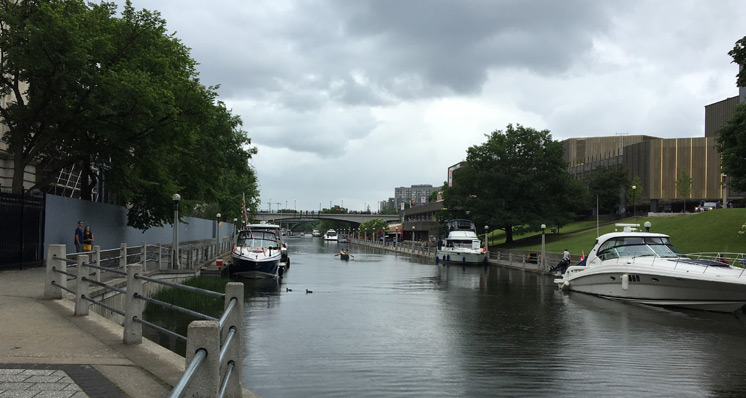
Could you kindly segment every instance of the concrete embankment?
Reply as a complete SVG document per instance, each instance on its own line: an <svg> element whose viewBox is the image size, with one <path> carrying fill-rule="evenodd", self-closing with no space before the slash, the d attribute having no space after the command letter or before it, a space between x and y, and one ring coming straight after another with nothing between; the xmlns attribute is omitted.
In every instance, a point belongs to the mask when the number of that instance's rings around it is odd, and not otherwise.
<svg viewBox="0 0 746 398"><path fill-rule="evenodd" d="M540 263L541 255L535 251L529 250L490 250L488 262L490 265L514 268L545 274L549 274L548 269L554 265L561 259L562 255L555 253L546 253L546 265L542 267ZM360 240L351 240L351 244L374 248L400 254L410 255L435 261L436 248L428 246L424 247L420 244L409 242L399 242L395 244L391 242L383 243L360 239Z"/></svg>

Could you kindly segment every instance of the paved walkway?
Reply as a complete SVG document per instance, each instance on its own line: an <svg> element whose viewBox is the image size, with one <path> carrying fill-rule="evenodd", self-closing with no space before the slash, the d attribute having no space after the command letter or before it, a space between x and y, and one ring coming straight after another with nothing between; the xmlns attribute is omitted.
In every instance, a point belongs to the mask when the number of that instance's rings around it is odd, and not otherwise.
<svg viewBox="0 0 746 398"><path fill-rule="evenodd" d="M122 340L122 327L92 312L88 316L74 317L74 303L69 300L48 300L43 298L45 270L38 268L29 270L0 272L0 398L13 397L62 397L104 397L108 398L129 397L167 397L183 373L185 366L184 358L148 340L139 345L123 345Z"/></svg>

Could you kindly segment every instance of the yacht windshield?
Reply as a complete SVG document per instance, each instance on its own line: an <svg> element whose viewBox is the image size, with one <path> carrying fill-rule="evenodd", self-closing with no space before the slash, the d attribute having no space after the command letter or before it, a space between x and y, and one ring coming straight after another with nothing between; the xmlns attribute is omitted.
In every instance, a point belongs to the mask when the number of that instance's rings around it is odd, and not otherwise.
<svg viewBox="0 0 746 398"><path fill-rule="evenodd" d="M667 237L618 237L604 242L599 249L598 256L603 260L625 257L641 257L646 256L669 257L676 257L681 255L679 251L672 245Z"/></svg>
<svg viewBox="0 0 746 398"><path fill-rule="evenodd" d="M474 248L475 242L474 244L475 241L470 239L471 240L447 240L446 243L446 247L449 248L463 249L466 248L470 249ZM477 248L479 248L479 242L477 240L476 247Z"/></svg>
<svg viewBox="0 0 746 398"><path fill-rule="evenodd" d="M257 248L278 248L277 238L275 234L270 232L254 231L253 232L241 233L237 241L237 246Z"/></svg>

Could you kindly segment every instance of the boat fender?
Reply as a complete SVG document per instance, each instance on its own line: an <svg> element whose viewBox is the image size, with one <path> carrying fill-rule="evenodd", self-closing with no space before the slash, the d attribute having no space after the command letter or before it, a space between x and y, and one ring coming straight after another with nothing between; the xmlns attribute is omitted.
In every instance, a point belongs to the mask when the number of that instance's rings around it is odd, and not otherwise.
<svg viewBox="0 0 746 398"><path fill-rule="evenodd" d="M629 275L627 274L623 274L621 277L622 285L622 289L624 290L628 290L629 286Z"/></svg>
<svg viewBox="0 0 746 398"><path fill-rule="evenodd" d="M450 261L450 255L447 255L447 261Z"/></svg>
<svg viewBox="0 0 746 398"><path fill-rule="evenodd" d="M435 264L437 265L439 262L439 258L436 254L435 259Z"/></svg>
<svg viewBox="0 0 746 398"><path fill-rule="evenodd" d="M462 257L462 263L466 263L465 258L466 257Z"/></svg>

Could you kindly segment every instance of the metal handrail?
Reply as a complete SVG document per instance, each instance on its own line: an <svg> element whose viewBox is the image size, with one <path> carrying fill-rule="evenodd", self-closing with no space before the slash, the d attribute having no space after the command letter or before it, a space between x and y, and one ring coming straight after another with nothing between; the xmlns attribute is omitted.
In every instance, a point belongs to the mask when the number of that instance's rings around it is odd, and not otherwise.
<svg viewBox="0 0 746 398"><path fill-rule="evenodd" d="M61 258L56 255L53 255L53 259L64 261L68 263L73 263L77 264L77 260L64 258Z"/></svg>
<svg viewBox="0 0 746 398"><path fill-rule="evenodd" d="M219 397L224 397L227 390L229 380L230 380L232 373L233 370L235 366L235 362L233 361L229 361L227 365L225 373L225 377L221 386L219 394Z"/></svg>
<svg viewBox="0 0 746 398"><path fill-rule="evenodd" d="M126 294L126 290L104 283L93 280L86 277L82 277L82 280L108 289L116 291L122 294Z"/></svg>
<svg viewBox="0 0 746 398"><path fill-rule="evenodd" d="M70 276L72 279L76 279L77 277L77 275L73 274L63 271L56 269L56 267L53 267L52 270L54 272L66 275L66 276Z"/></svg>
<svg viewBox="0 0 746 398"><path fill-rule="evenodd" d="M139 274L135 274L135 278L144 280L156 283L175 288L205 295L206 296L222 299L225 299L225 294L221 293L214 292L209 290L198 288L190 286L166 281L155 278L150 277Z"/></svg>
<svg viewBox="0 0 746 398"><path fill-rule="evenodd" d="M230 301L219 321L219 327L221 330L224 326L226 321L236 305L237 305L237 300L234 296Z"/></svg>
<svg viewBox="0 0 746 398"><path fill-rule="evenodd" d="M96 304L108 310L118 314L122 316L126 316L125 312L110 306L100 301L98 301L86 296L87 295L82 295L82 298L94 304ZM88 281L91 282L93 281Z"/></svg>
<svg viewBox="0 0 746 398"><path fill-rule="evenodd" d="M204 319L209 320L217 321L218 319L205 314L200 313L180 306L162 301L145 296L135 293L134 297L150 303L152 303L166 308L175 310L195 317Z"/></svg>
<svg viewBox="0 0 746 398"><path fill-rule="evenodd" d="M164 328L152 323L139 318L136 316L132 318L133 321L149 327L158 331L176 338L183 342L187 342L187 338L184 336Z"/></svg>
<svg viewBox="0 0 746 398"><path fill-rule="evenodd" d="M205 359L207 356L207 351L203 348L199 348L196 352L194 357L177 384L172 391L169 397L172 398L177 398L181 396L184 392L184 390L194 375L196 371Z"/></svg>
<svg viewBox="0 0 746 398"><path fill-rule="evenodd" d="M235 326L231 326L233 327L230 327L228 335L227 335L220 352L219 359L219 363L222 363L224 360L228 350L230 347L232 340L237 332L237 328Z"/></svg>
<svg viewBox="0 0 746 398"><path fill-rule="evenodd" d="M88 263L85 264L93 268L102 270L110 272L115 273L126 276L128 274L125 272L119 271L115 269L99 266Z"/></svg>
<svg viewBox="0 0 746 398"><path fill-rule="evenodd" d="M55 281L51 281L51 283L52 285L62 289L72 294L76 294L76 292L64 286L60 285Z"/></svg>

